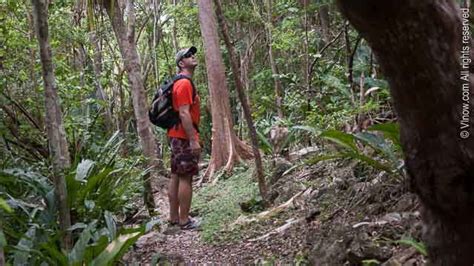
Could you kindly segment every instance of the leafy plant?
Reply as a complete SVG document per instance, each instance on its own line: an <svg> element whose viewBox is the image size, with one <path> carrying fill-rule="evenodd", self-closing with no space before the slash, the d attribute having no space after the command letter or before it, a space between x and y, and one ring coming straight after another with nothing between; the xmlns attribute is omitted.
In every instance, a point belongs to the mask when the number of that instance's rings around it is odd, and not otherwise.
<svg viewBox="0 0 474 266"><path fill-rule="evenodd" d="M363 260L362 263L363 266L381 265L379 264L381 264L380 261L379 261L375 259L366 259L368 260Z"/></svg>
<svg viewBox="0 0 474 266"><path fill-rule="evenodd" d="M140 160L127 163L119 160L118 154L123 141L117 131L108 141L96 156L96 160L84 159L78 163L75 169L66 178L68 189L68 200L73 211L77 212L79 216L87 216L91 219L95 219L101 214L102 210L107 210L113 212L121 211L128 200L128 195L141 189L139 176L144 172L138 173L135 169Z"/></svg>
<svg viewBox="0 0 474 266"><path fill-rule="evenodd" d="M331 141L342 149L332 155L319 155L310 159L306 162L315 163L319 161L340 158L348 158L358 160L376 169L382 170L391 173L395 173L403 176L403 162L401 159L401 148L398 135L399 135L398 125L394 124L373 125L368 131L377 131L382 133L383 135L367 132L362 132L351 134L335 130L327 130L322 132L318 137Z"/></svg>
<svg viewBox="0 0 474 266"><path fill-rule="evenodd" d="M56 206L54 195L54 189L50 180L34 169L27 170L19 169L7 169L0 171L0 196L7 200L0 200L0 212L4 212L0 234L0 244L8 255L7 259L17 265L48 263L54 265L108 265L115 261L145 232L151 230L154 221L140 227L129 229L118 229L116 214L124 212L126 203L140 187L140 183L142 171L135 170L139 160L130 162L119 157L118 153L122 141L116 132L97 153L94 161L90 159L82 159L80 163L71 167L70 173L66 176L68 193L68 199L71 209L73 224L70 229L76 242L69 254L59 248L59 240L62 236L57 225ZM3 232L5 236L2 242Z"/></svg>
<svg viewBox="0 0 474 266"><path fill-rule="evenodd" d="M402 244L410 246L414 248L421 254L424 256L428 256L428 252L426 247L425 244L414 239L409 237L405 237L401 239L393 242L397 243Z"/></svg>
<svg viewBox="0 0 474 266"><path fill-rule="evenodd" d="M101 228L97 227L97 220L87 224L76 224L71 229L75 230L82 229L74 246L70 252L66 252L58 248L56 244L58 236L48 237L48 231L43 228L39 228L37 224L32 225L28 231L23 236L16 246L12 246L14 265L29 265L44 262L55 265L112 265L112 263L122 256L137 239L151 228L148 224L143 225L135 228L120 230L115 238L110 238L113 234L109 228Z"/></svg>

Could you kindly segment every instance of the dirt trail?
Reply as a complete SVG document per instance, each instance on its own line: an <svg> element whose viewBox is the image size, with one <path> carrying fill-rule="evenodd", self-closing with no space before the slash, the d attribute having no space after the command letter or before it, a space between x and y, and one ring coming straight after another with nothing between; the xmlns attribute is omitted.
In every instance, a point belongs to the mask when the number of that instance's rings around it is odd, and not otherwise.
<svg viewBox="0 0 474 266"><path fill-rule="evenodd" d="M254 263L263 262L263 260L275 262L276 261L290 263L294 261L294 257L303 246L306 235L305 224L301 223L293 226L290 230L286 231L281 234L274 234L267 238L255 241L254 239L248 239L237 243L224 245L210 245L205 243L200 239L198 231L183 231L177 228L165 229L164 233L152 232L142 237L134 247L134 251L129 253L124 259L128 262L134 261L150 265L153 260L158 263L163 263L168 262L173 264L178 263L206 264L213 263L220 265L223 264L231 264Z"/></svg>
<svg viewBox="0 0 474 266"><path fill-rule="evenodd" d="M213 245L202 242L198 231L182 231L178 228L156 230L142 237L124 258L127 264L137 262L143 265L170 263L199 264L289 264L344 265L348 263L352 265L361 265L370 261L383 265L422 265L427 261L413 245L401 245L396 241L407 238L420 239L421 227L417 201L413 194L407 193L404 183L384 173L372 171L367 174L370 178L362 179L356 176L357 165L342 162L319 164L274 181L271 191L276 197L271 208L261 213L255 213L234 221L238 226L225 226L225 231L217 231L216 239L221 239L223 244ZM157 199L162 214L166 214L167 199ZM227 241L230 228L234 228L233 234L239 234L238 240ZM168 217L160 217L164 222Z"/></svg>
<svg viewBox="0 0 474 266"><path fill-rule="evenodd" d="M187 231L181 230L177 227L169 227L165 222L160 229L155 230L141 237L134 246L132 250L125 255L123 259L128 265L137 262L141 265L150 265L154 263L166 263L205 264L214 263L219 265L224 264L231 264L256 263L265 261L293 263L296 255L303 249L309 226L303 220L290 226L281 232L273 231L282 225L288 217L284 217L283 220L269 220L264 226L259 229L249 232L248 228L243 230L242 240L228 244L212 245L201 240L199 232L195 230ZM167 221L169 210L167 195L166 191L159 192L155 190L155 199L160 221ZM194 187L195 192L199 189ZM270 235L265 235L270 232Z"/></svg>

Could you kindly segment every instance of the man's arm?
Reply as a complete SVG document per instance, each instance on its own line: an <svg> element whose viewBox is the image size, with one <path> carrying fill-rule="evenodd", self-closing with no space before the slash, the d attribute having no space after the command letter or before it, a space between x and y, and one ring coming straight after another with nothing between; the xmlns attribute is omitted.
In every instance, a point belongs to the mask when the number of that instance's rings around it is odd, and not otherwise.
<svg viewBox="0 0 474 266"><path fill-rule="evenodd" d="M199 151L195 151L199 153L201 148L197 139L191 117L190 110L190 105L181 105L179 108L179 116L181 120L181 123L186 134L190 142L190 147L192 151L197 150Z"/></svg>

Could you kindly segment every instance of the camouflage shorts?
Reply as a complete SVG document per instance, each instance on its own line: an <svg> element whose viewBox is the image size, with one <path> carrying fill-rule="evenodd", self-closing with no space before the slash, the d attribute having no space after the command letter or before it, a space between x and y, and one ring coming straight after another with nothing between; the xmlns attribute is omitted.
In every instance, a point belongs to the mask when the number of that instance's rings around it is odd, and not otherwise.
<svg viewBox="0 0 474 266"><path fill-rule="evenodd" d="M175 138L170 138L171 154L171 173L181 176L188 176L197 175L199 171L198 163L199 161L199 156L192 155L190 147L189 140L185 139Z"/></svg>

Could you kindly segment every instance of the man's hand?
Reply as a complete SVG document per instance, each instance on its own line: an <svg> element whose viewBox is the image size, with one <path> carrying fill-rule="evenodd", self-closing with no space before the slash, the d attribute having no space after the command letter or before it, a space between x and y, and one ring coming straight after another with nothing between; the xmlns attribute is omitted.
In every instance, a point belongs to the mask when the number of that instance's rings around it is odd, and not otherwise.
<svg viewBox="0 0 474 266"><path fill-rule="evenodd" d="M194 156L199 156L201 152L201 147L199 143L196 139L191 139L190 142L190 147L191 151Z"/></svg>

